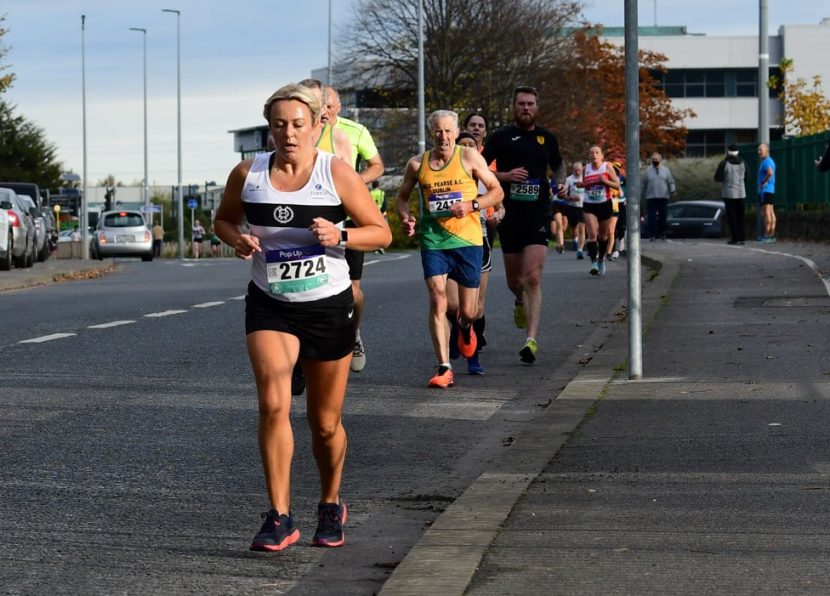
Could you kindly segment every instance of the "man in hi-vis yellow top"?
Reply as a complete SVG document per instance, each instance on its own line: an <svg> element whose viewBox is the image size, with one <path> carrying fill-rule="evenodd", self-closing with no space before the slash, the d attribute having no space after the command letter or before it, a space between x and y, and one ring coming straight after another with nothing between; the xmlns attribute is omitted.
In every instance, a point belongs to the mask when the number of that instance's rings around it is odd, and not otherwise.
<svg viewBox="0 0 830 596"><path fill-rule="evenodd" d="M446 318L446 284L448 277L456 281L459 289L458 344L460 353L466 358L475 354L477 340L471 324L476 315L483 241L479 210L501 203L503 189L477 150L456 145L459 129L457 113L446 110L438 110L429 116L428 124L434 148L412 158L407 163L402 184L397 193L396 204L404 232L413 237L417 221L424 275L430 298L429 327L438 363L438 370L428 383L429 387L446 388L454 385L454 376L449 357L449 328ZM419 218L415 218L409 211L410 196L417 183L419 192ZM478 180L485 186L486 192L478 197Z"/></svg>

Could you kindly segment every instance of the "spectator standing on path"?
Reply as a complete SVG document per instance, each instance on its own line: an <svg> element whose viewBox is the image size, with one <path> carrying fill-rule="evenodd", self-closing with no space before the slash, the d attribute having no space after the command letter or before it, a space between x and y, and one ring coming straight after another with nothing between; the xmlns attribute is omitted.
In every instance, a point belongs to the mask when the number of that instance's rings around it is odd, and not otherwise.
<svg viewBox="0 0 830 596"><path fill-rule="evenodd" d="M341 105L338 92L332 87L328 86L324 88L324 101L325 107L322 118L327 124L343 131L350 140L352 155L352 166L358 173L365 184L370 184L379 178L384 172L384 166L380 155L369 131L364 125L340 116ZM355 297L355 316L356 336L351 367L352 372L361 372L366 365L366 352L360 333L360 324L364 308L364 294L361 287L364 259L364 253L347 248L346 255L352 287ZM361 161L366 161L366 166L360 169ZM347 219L346 228L352 224Z"/></svg>
<svg viewBox="0 0 830 596"><path fill-rule="evenodd" d="M758 147L758 153L760 160L758 175L758 197L759 205L762 210L764 223L764 234L761 240L763 242L772 243L776 242L776 218L774 210L775 178L776 165L769 153L769 148L767 144L761 143Z"/></svg>
<svg viewBox="0 0 830 596"><path fill-rule="evenodd" d="M815 164L819 171L824 172L830 171L830 141L828 141L826 149L824 155L820 158L815 161Z"/></svg>
<svg viewBox="0 0 830 596"><path fill-rule="evenodd" d="M560 152L558 139L554 134L536 124L539 112L538 91L532 86L519 86L514 89L512 103L514 122L499 129L491 135L484 147L483 155L488 164L496 162L496 176L502 186L504 195L505 217L498 226L508 287L515 297L514 322L517 327L526 330L525 342L519 353L520 360L527 364L535 363L538 346L536 338L540 324L542 300L541 280L548 249L550 222L552 215L550 195L549 172L555 176L559 193L565 194L566 168Z"/></svg>
<svg viewBox="0 0 830 596"><path fill-rule="evenodd" d="M153 253L156 258L161 256L164 234L163 228L157 220L152 227L153 247Z"/></svg>
<svg viewBox="0 0 830 596"><path fill-rule="evenodd" d="M288 84L275 92L265 103L264 112L276 148L239 163L231 173L214 223L218 236L235 251L235 256L252 262L245 309L247 347L256 382L259 415L258 438L270 507L250 548L259 551L279 551L299 540L290 505L290 483L294 444L291 416L291 376L295 362L300 359L308 380L306 407L312 447L319 474L318 526L311 543L316 546L336 547L344 544L343 526L348 512L339 495L348 440L341 419L354 340L353 298L344 251L346 246L368 251L390 244L391 231L374 205L365 185L347 163L315 148L312 135L320 117L321 105L308 87ZM347 214L356 225L348 231L342 226ZM250 231L240 229L245 220Z"/></svg>
<svg viewBox="0 0 830 596"><path fill-rule="evenodd" d="M744 200L746 196L745 183L747 179L747 166L739 155L738 145L731 144L727 149L727 155L718 165L714 176L714 180L721 183L721 196L724 201L727 219L730 230L730 238L728 245L743 245L745 241L744 212Z"/></svg>
<svg viewBox="0 0 830 596"><path fill-rule="evenodd" d="M641 184L641 197L646 199L647 205L649 236L650 240L665 239L665 230L668 202L676 193L676 185L670 169L661 165L662 155L655 151L652 155L651 164L644 172Z"/></svg>
<svg viewBox="0 0 830 596"><path fill-rule="evenodd" d="M447 303L446 287L448 278L453 278L458 285L459 302L458 327L458 345L460 354L466 358L475 356L478 341L472 324L476 316L478 295L483 257L483 239L480 210L495 205L501 201L503 194L498 182L477 150L457 145L456 140L460 132L457 113L447 110L439 110L429 115L428 125L434 148L411 158L406 165L403 180L396 197L396 206L404 234L414 236L417 222L424 279L429 293L429 329L438 365L437 373L428 381L428 387L447 388L454 384L454 375L449 355L449 326L446 321ZM417 183L419 191L419 220L410 214L409 200ZM478 196L478 180L485 186L487 192Z"/></svg>

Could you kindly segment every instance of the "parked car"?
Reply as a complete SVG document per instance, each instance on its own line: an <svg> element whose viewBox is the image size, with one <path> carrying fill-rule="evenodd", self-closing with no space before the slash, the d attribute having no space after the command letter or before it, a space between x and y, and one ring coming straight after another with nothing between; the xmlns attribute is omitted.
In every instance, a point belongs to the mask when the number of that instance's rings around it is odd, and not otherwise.
<svg viewBox="0 0 830 596"><path fill-rule="evenodd" d="M725 205L722 201L698 200L700 201L680 201L669 204L667 211L666 232L668 236L679 238L714 238L721 237L724 232L724 225Z"/></svg>
<svg viewBox="0 0 830 596"><path fill-rule="evenodd" d="M11 219L9 214L12 207L11 201L0 195L0 270L7 271L11 269L12 263L13 235L11 223Z"/></svg>
<svg viewBox="0 0 830 596"><path fill-rule="evenodd" d="M35 235L34 220L28 210L28 206L21 202L16 193L12 190L0 187L0 203L10 206L7 210L12 232L12 257L15 267L22 268L33 266L35 255Z"/></svg>
<svg viewBox="0 0 830 596"><path fill-rule="evenodd" d="M80 233L75 229L66 229L59 232L58 243L70 242L80 240Z"/></svg>
<svg viewBox="0 0 830 596"><path fill-rule="evenodd" d="M22 194L31 197L37 207L40 208L44 203L43 196L37 184L28 182L0 182L0 188L7 188L12 190L18 195Z"/></svg>
<svg viewBox="0 0 830 596"><path fill-rule="evenodd" d="M46 220L41 209L36 206L34 201L30 196L18 193L18 197L27 208L33 219L35 231L35 238L34 242L35 248L35 257L36 261L41 262L45 261L51 253L49 235Z"/></svg>
<svg viewBox="0 0 830 596"><path fill-rule="evenodd" d="M94 235L90 243L90 253L93 258L101 260L106 257L141 257L142 261L153 261L152 236L141 211L121 210L119 211L109 211L102 213L98 221Z"/></svg>
<svg viewBox="0 0 830 596"><path fill-rule="evenodd" d="M53 252L56 250L57 246L59 231L57 225L55 214L51 208L45 206L41 208L41 213L43 216L45 222L47 235L47 242L49 250L49 253L46 258Z"/></svg>

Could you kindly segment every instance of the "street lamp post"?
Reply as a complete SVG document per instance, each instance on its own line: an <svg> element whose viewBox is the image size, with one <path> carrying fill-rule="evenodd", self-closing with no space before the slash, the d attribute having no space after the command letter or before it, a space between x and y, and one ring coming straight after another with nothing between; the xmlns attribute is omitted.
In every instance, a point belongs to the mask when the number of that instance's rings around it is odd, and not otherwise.
<svg viewBox="0 0 830 596"><path fill-rule="evenodd" d="M80 207L81 257L85 260L89 258L89 241L88 218L87 172L87 136L86 113L86 96L85 73L85 15L81 15L82 67L82 124L83 130L82 134L83 140L83 188Z"/></svg>
<svg viewBox="0 0 830 596"><path fill-rule="evenodd" d="M162 9L162 12L174 13L177 17L177 158L178 162L177 175L178 237L178 255L180 259L184 259L184 209L182 193L182 144L181 121L181 74L180 31L180 21L181 11L174 9Z"/></svg>
<svg viewBox="0 0 830 596"><path fill-rule="evenodd" d="M147 30L144 28L134 28L132 27L128 30L141 32L143 36L143 103L144 135L144 173L142 189L142 200L145 207L148 205L148 148L147 125L147 67L146 38Z"/></svg>

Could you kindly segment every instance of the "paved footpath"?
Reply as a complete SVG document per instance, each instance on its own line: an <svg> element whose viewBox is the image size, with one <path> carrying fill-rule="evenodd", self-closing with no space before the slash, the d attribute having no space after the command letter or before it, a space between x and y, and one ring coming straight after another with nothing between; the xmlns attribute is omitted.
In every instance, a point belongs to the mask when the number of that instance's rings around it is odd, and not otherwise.
<svg viewBox="0 0 830 596"><path fill-rule="evenodd" d="M663 263L657 279L644 290L643 380L628 381L624 362L628 350L625 324L537 419L531 421L506 452L443 513L386 582L381 594L571 594L830 593L830 432L830 246L795 244L728 246L721 242L643 242L644 255Z"/></svg>
<svg viewBox="0 0 830 596"><path fill-rule="evenodd" d="M118 269L115 261L111 259L104 261L73 259L57 259L53 257L43 262L36 263L30 268L13 268L9 271L0 272L0 292L5 291L17 290L64 281L87 279L107 274Z"/></svg>

